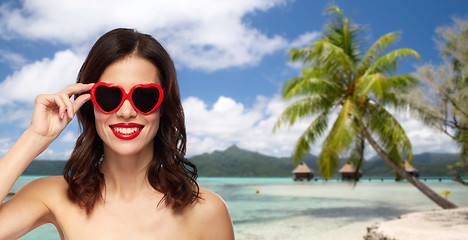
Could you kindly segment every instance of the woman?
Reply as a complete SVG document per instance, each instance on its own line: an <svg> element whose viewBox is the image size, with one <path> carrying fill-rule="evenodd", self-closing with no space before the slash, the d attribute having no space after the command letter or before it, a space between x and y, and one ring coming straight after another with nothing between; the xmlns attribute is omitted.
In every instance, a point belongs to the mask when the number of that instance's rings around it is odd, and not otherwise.
<svg viewBox="0 0 468 240"><path fill-rule="evenodd" d="M197 176L196 167L185 159L186 134L176 75L172 60L162 46L153 37L128 29L115 29L102 36L92 48L78 75L77 84L72 85L56 94L37 96L31 124L10 150L0 161L0 196L3 200L15 182L30 162L48 147L59 135L76 114L82 130L72 154L64 170L64 176L47 177L35 180L24 187L10 200L0 205L0 239L17 239L38 226L48 223L55 224L62 239L234 239L231 219L223 200L215 194L198 186L195 180ZM75 101L69 100L75 94Z"/></svg>

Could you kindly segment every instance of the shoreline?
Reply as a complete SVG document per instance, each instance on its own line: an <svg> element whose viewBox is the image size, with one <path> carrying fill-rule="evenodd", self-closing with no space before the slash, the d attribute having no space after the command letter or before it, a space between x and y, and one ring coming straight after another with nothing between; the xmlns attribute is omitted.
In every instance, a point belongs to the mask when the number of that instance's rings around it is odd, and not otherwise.
<svg viewBox="0 0 468 240"><path fill-rule="evenodd" d="M416 240L420 239L431 240L438 240L442 239L447 240L460 240L465 239L468 235L468 207L460 207L455 209L439 210L417 212L401 215L398 219L377 223L367 228L367 233L364 237L364 240Z"/></svg>

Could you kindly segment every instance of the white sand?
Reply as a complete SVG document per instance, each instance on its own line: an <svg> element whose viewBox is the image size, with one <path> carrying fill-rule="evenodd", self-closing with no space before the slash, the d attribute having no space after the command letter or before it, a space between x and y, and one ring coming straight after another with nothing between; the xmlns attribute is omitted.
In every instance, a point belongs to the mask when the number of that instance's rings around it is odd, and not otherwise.
<svg viewBox="0 0 468 240"><path fill-rule="evenodd" d="M383 239L408 240L417 240L421 239L428 240L464 240L468 239L468 207L446 210L438 210L423 212L412 213L403 215L398 219L384 222L376 224L370 229L366 239L371 240Z"/></svg>

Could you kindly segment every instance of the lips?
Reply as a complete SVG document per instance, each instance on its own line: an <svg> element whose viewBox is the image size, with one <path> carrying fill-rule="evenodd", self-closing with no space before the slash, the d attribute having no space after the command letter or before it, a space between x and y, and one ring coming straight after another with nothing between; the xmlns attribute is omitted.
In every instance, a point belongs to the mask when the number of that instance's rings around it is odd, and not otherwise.
<svg viewBox="0 0 468 240"><path fill-rule="evenodd" d="M110 125L110 128L116 137L123 140L131 140L137 137L141 132L144 126L139 124L133 123L120 123L116 124Z"/></svg>

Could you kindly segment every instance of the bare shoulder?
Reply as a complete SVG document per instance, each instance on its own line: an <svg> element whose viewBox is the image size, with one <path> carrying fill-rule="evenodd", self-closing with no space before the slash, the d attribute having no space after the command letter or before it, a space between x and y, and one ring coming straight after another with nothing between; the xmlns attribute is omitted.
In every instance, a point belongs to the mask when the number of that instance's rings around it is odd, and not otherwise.
<svg viewBox="0 0 468 240"><path fill-rule="evenodd" d="M46 206L50 210L56 207L58 207L57 203L64 203L64 200L68 200L67 193L68 185L63 176L52 176L50 177L45 177L36 179L30 182L17 192L15 198L23 199L27 199L34 200L40 202Z"/></svg>
<svg viewBox="0 0 468 240"><path fill-rule="evenodd" d="M217 194L209 190L204 188L200 188L200 198L193 208L193 216L199 230L201 230L204 239L234 239L234 236L232 222L228 209L223 199Z"/></svg>
<svg viewBox="0 0 468 240"><path fill-rule="evenodd" d="M62 201L64 196L66 196L66 183L63 177L47 177L34 180L29 183L17 192L11 199L0 205L0 239L6 238L9 239L16 239L20 237L28 231L46 223L54 223L55 221L53 213L51 211L51 207Z"/></svg>
<svg viewBox="0 0 468 240"><path fill-rule="evenodd" d="M226 205L223 199L217 194L207 189L200 187L200 195L199 195L201 198L199 202L201 208L210 208L214 210L222 210L226 209ZM206 210L208 209L203 209Z"/></svg>
<svg viewBox="0 0 468 240"><path fill-rule="evenodd" d="M31 181L32 184L36 184L50 186L55 186L67 184L63 176L49 176L47 177L42 177Z"/></svg>
<svg viewBox="0 0 468 240"><path fill-rule="evenodd" d="M67 187L68 187L66 182L63 176L51 176L49 177L45 177L36 179L32 181L22 188L18 193L19 194L32 194L44 196L49 196L53 193L56 194L60 192L66 191Z"/></svg>

